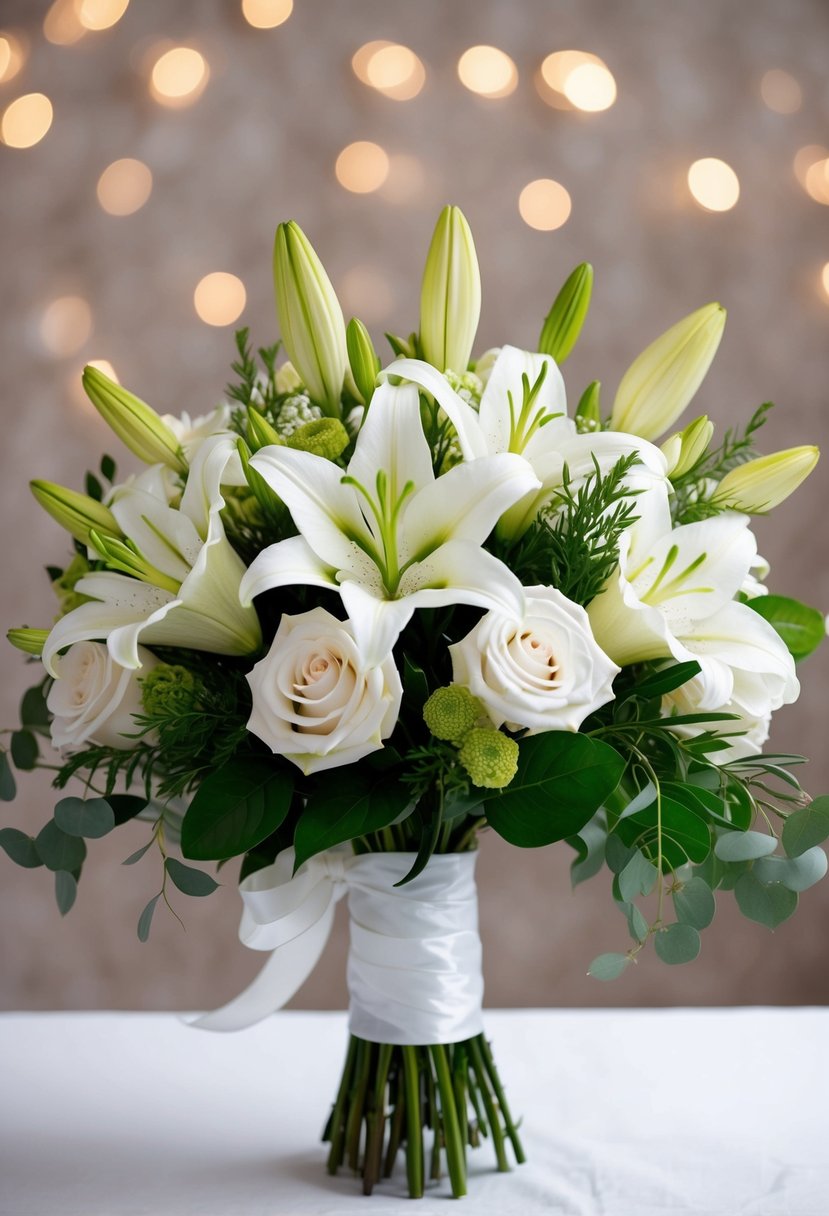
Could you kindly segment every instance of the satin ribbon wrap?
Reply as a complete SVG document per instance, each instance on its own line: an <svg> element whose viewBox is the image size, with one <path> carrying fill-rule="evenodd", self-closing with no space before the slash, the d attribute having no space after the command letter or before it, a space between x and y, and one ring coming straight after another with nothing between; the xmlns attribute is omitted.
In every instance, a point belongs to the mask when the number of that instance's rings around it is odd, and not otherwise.
<svg viewBox="0 0 829 1216"><path fill-rule="evenodd" d="M329 937L336 901L348 894L351 941L347 965L351 1033L369 1041L408 1046L459 1042L481 1033L483 984L475 879L476 852L433 855L423 873L401 888L394 885L410 871L415 854L394 852L356 855L337 848L307 861L293 876L294 850L285 850L272 865L249 876L239 885L244 905L239 934L245 946L273 953L249 987L230 1003L190 1024L213 1031L232 1031L250 1026L283 1006L312 972Z"/></svg>

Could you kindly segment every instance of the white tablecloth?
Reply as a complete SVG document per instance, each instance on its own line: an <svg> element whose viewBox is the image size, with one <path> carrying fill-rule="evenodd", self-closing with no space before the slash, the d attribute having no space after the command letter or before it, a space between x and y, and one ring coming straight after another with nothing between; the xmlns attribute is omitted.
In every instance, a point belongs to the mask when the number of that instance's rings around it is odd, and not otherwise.
<svg viewBox="0 0 829 1216"><path fill-rule="evenodd" d="M447 1212L445 1183L413 1208L403 1196L403 1170L365 1199L348 1171L328 1178L319 1136L338 1078L347 1035L343 1014L281 1013L249 1031L226 1036L191 1030L172 1014L13 1014L0 1017L0 1211L6 1216L270 1216ZM515 1112L521 1112L529 1163L504 1176L494 1172L489 1142L471 1154L470 1194L461 1210L477 1216L543 1213L558 1216L825 1216L829 1211L829 1010L734 1010L487 1012L487 1027Z"/></svg>

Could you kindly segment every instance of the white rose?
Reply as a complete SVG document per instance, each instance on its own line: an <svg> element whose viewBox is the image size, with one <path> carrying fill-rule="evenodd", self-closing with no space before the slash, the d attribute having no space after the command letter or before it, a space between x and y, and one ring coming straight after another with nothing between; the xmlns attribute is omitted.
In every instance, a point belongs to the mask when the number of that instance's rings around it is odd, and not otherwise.
<svg viewBox="0 0 829 1216"><path fill-rule="evenodd" d="M509 729L527 728L530 734L551 730L577 730L585 717L612 698L612 682L619 669L596 644L585 610L551 587L538 586L527 588L525 618L516 619L494 611L487 613L464 639L449 648L452 657L454 682L465 685L484 705L495 726L506 724Z"/></svg>
<svg viewBox="0 0 829 1216"><path fill-rule="evenodd" d="M402 694L400 679L391 654L380 665L369 666L355 643L351 623L340 621L322 607L296 616L283 615L270 650L248 675L254 704L247 728L278 754L284 755L307 774L352 763L382 747L382 741L390 735L397 721Z"/></svg>
<svg viewBox="0 0 829 1216"><path fill-rule="evenodd" d="M55 747L77 749L83 745L98 745L127 750L137 747L140 741L125 735L136 733L140 728L133 715L144 713L139 681L159 662L151 652L139 645L140 673L123 667L115 662L104 644L90 641L79 641L69 647L66 653L54 660L57 677L47 696L47 706L52 715L51 736Z"/></svg>

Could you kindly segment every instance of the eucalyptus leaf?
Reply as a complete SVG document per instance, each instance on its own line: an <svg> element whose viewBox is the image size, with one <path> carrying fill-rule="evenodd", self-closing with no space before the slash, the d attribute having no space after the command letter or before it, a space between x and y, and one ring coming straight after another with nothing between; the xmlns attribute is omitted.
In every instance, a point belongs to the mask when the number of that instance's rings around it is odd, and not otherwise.
<svg viewBox="0 0 829 1216"><path fill-rule="evenodd" d="M630 961L629 957L625 954L614 952L598 955L591 963L587 974L599 980L608 981L618 978L626 969Z"/></svg>
<svg viewBox="0 0 829 1216"><path fill-rule="evenodd" d="M150 900L143 910L139 918L137 929L137 936L142 943L146 942L149 936L153 916L157 902L161 894L160 892Z"/></svg>
<svg viewBox="0 0 829 1216"><path fill-rule="evenodd" d="M293 780L289 773L268 759L247 757L230 760L201 783L185 815L182 826L181 845L184 856L194 860L219 860L245 853L274 832L282 823L289 813L293 791Z"/></svg>
<svg viewBox="0 0 829 1216"><path fill-rule="evenodd" d="M13 732L11 739L11 753L15 766L22 771L30 771L35 768L39 753L38 743L34 735L27 729Z"/></svg>
<svg viewBox="0 0 829 1216"><path fill-rule="evenodd" d="M802 660L812 653L821 643L826 635L826 624L821 612L796 600L777 595L756 596L749 600L749 606L773 626L784 642L795 660Z"/></svg>
<svg viewBox="0 0 829 1216"><path fill-rule="evenodd" d="M641 942L647 938L649 933L648 921L635 903L631 902L620 902L619 906L626 918L630 934L634 941Z"/></svg>
<svg viewBox="0 0 829 1216"><path fill-rule="evenodd" d="M735 832L726 833L718 838L713 851L720 860L728 862L747 861L767 856L775 851L778 842L776 838L767 834L753 831Z"/></svg>
<svg viewBox="0 0 829 1216"><path fill-rule="evenodd" d="M613 873L619 875L634 855L636 850L624 842L617 832L610 831L607 836L605 846L605 857L608 867Z"/></svg>
<svg viewBox="0 0 829 1216"><path fill-rule="evenodd" d="M753 872L749 871L741 875L734 887L735 895L740 910L744 916L773 930L791 916L797 907L798 894L777 882L765 884L758 879Z"/></svg>
<svg viewBox="0 0 829 1216"><path fill-rule="evenodd" d="M810 848L821 843L829 837L829 796L824 795L815 799L806 806L798 809L791 813L786 820L782 832L782 842L788 856L795 859Z"/></svg>
<svg viewBox="0 0 829 1216"><path fill-rule="evenodd" d="M60 870L55 873L55 893L57 905L62 916L66 915L72 907L76 899L78 885L75 877L71 872Z"/></svg>
<svg viewBox="0 0 829 1216"><path fill-rule="evenodd" d="M654 937L654 947L658 957L664 962L671 965L683 964L693 961L699 954L701 942L698 931L690 925L685 923L674 923L657 932Z"/></svg>
<svg viewBox="0 0 829 1216"><path fill-rule="evenodd" d="M637 849L633 855L619 875L619 890L623 901L628 902L640 895L648 895L653 889L657 881L658 873L656 866Z"/></svg>
<svg viewBox="0 0 829 1216"><path fill-rule="evenodd" d="M137 863L149 850L155 842L153 837L149 842L128 856L121 864L124 865L131 865Z"/></svg>
<svg viewBox="0 0 829 1216"><path fill-rule="evenodd" d="M754 876L762 883L779 882L793 892L803 892L821 880L827 872L827 855L819 846L815 846L794 858L772 857L756 860L753 866Z"/></svg>
<svg viewBox="0 0 829 1216"><path fill-rule="evenodd" d="M168 857L165 861L165 868L171 879L178 889L189 896L200 897L207 896L217 889L219 885L210 875L194 867L188 866L174 858Z"/></svg>
<svg viewBox="0 0 829 1216"><path fill-rule="evenodd" d="M567 843L575 850L577 855L570 867L571 882L574 887L594 876L601 870L605 860L605 844L607 837L607 828L603 813L599 812L581 831L577 836L567 838Z"/></svg>
<svg viewBox="0 0 829 1216"><path fill-rule="evenodd" d="M16 782L9 761L8 754L4 749L0 753L0 800L7 801L13 801L16 795Z"/></svg>
<svg viewBox="0 0 829 1216"><path fill-rule="evenodd" d="M57 803L54 810L55 822L61 830L71 836L88 838L101 838L115 827L115 817L109 802L102 798L84 799L73 797L66 797Z"/></svg>
<svg viewBox="0 0 829 1216"><path fill-rule="evenodd" d="M44 864L37 850L34 838L15 828L2 828L0 832L0 846L14 863L24 868L38 868Z"/></svg>
<svg viewBox="0 0 829 1216"><path fill-rule="evenodd" d="M689 925L698 930L706 928L712 922L716 908L715 897L710 887L701 876L694 876L676 888L672 893L675 912L679 922Z"/></svg>
<svg viewBox="0 0 829 1216"><path fill-rule="evenodd" d="M46 728L49 724L49 714L42 686L35 686L26 691L23 696L20 708L20 716L22 727L37 728Z"/></svg>
<svg viewBox="0 0 829 1216"><path fill-rule="evenodd" d="M115 826L119 826L131 820L141 813L149 804L147 798L134 795L120 794L109 794L106 798L114 814Z"/></svg>
<svg viewBox="0 0 829 1216"><path fill-rule="evenodd" d="M60 828L55 821L51 820L44 827L35 839L35 846L42 861L47 868L54 871L66 870L72 872L82 864L86 856L86 846L82 838L68 834Z"/></svg>

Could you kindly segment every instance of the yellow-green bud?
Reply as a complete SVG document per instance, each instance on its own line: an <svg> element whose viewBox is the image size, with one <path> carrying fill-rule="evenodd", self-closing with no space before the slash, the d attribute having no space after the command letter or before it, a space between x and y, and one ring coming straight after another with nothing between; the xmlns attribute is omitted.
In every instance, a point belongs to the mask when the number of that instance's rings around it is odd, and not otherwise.
<svg viewBox="0 0 829 1216"><path fill-rule="evenodd" d="M138 458L148 464L163 463L179 472L186 473L188 467L177 437L152 408L112 380L97 368L88 365L84 369L82 380L87 396L110 428Z"/></svg>
<svg viewBox="0 0 829 1216"><path fill-rule="evenodd" d="M683 319L660 336L637 357L625 373L617 391L610 422L611 429L631 433L649 440L655 440L673 424L691 401L708 370L721 340L726 318L725 309L717 302L701 308Z"/></svg>
<svg viewBox="0 0 829 1216"><path fill-rule="evenodd" d="M311 244L295 221L279 224L276 232L273 263L277 313L284 346L311 398L328 416L339 417L341 412L340 402L344 377L348 361L343 314L332 284Z"/></svg>
<svg viewBox="0 0 829 1216"><path fill-rule="evenodd" d="M9 642L19 650L27 654L39 657L42 651L50 630L22 627L8 630L6 635Z"/></svg>
<svg viewBox="0 0 829 1216"><path fill-rule="evenodd" d="M588 263L582 263L570 274L558 294L544 323L539 340L539 352L551 356L559 365L564 363L577 341L589 309L593 280L593 267Z"/></svg>
<svg viewBox="0 0 829 1216"><path fill-rule="evenodd" d="M75 590L77 582L91 571L89 563L84 556L76 554L72 560L59 577L53 581L52 586L59 601L61 610L60 615L65 615L90 599Z"/></svg>
<svg viewBox="0 0 829 1216"><path fill-rule="evenodd" d="M467 772L473 785L488 788L502 788L508 785L516 774L519 755L518 743L495 728L477 727L468 732L459 751L459 761Z"/></svg>
<svg viewBox="0 0 829 1216"><path fill-rule="evenodd" d="M248 434L251 451L257 451L262 447L274 445L282 445L284 441L264 415L249 405L247 410L248 420Z"/></svg>
<svg viewBox="0 0 829 1216"><path fill-rule="evenodd" d="M732 469L720 482L715 493L715 501L738 511L754 514L766 513L782 502L801 484L814 468L819 458L819 449L812 445L804 445L757 458Z"/></svg>
<svg viewBox="0 0 829 1216"><path fill-rule="evenodd" d="M601 429L600 398L601 381L593 381L585 389L579 401L575 414L575 420L579 433L595 432Z"/></svg>
<svg viewBox="0 0 829 1216"><path fill-rule="evenodd" d="M702 415L681 431L674 434L664 441L660 447L667 460L667 476L673 480L677 480L689 472L705 454L713 434L714 426L706 415Z"/></svg>
<svg viewBox="0 0 829 1216"><path fill-rule="evenodd" d="M348 324L346 332L347 349L351 372L358 392L363 403L369 407L374 390L376 378L381 368L381 363L365 325L357 318L352 318Z"/></svg>
<svg viewBox="0 0 829 1216"><path fill-rule="evenodd" d="M468 224L458 206L446 206L440 214L428 252L421 289L420 328L420 344L424 359L441 371L451 368L460 374L467 369L478 325L481 306L481 285L479 268L473 238Z"/></svg>
<svg viewBox="0 0 829 1216"><path fill-rule="evenodd" d="M103 534L117 537L121 535L121 530L112 512L101 503L87 495L47 481L33 480L30 484L31 491L38 502L60 525L82 544L89 544L90 531L95 530Z"/></svg>
<svg viewBox="0 0 829 1216"><path fill-rule="evenodd" d="M281 505L281 500L257 470L250 465L251 450L241 437L237 441L237 448L246 480L249 488L260 506L267 512Z"/></svg>
<svg viewBox="0 0 829 1216"><path fill-rule="evenodd" d="M479 700L473 696L466 686L453 684L449 686L439 688L432 693L425 703L423 709L423 716L430 733L436 738L457 744L475 724L483 713L483 708Z"/></svg>
<svg viewBox="0 0 829 1216"><path fill-rule="evenodd" d="M184 713L191 712L196 708L200 689L196 677L187 669L181 666L160 663L140 679L141 693L144 709L148 715L177 717Z"/></svg>
<svg viewBox="0 0 829 1216"><path fill-rule="evenodd" d="M299 392L303 387L303 383L293 364L288 360L276 370L275 379L275 385L277 393L281 395Z"/></svg>
<svg viewBox="0 0 829 1216"><path fill-rule="evenodd" d="M348 432L340 419L324 418L306 423L297 429L286 440L287 446L297 450L306 451L332 461L336 460L350 443Z"/></svg>

